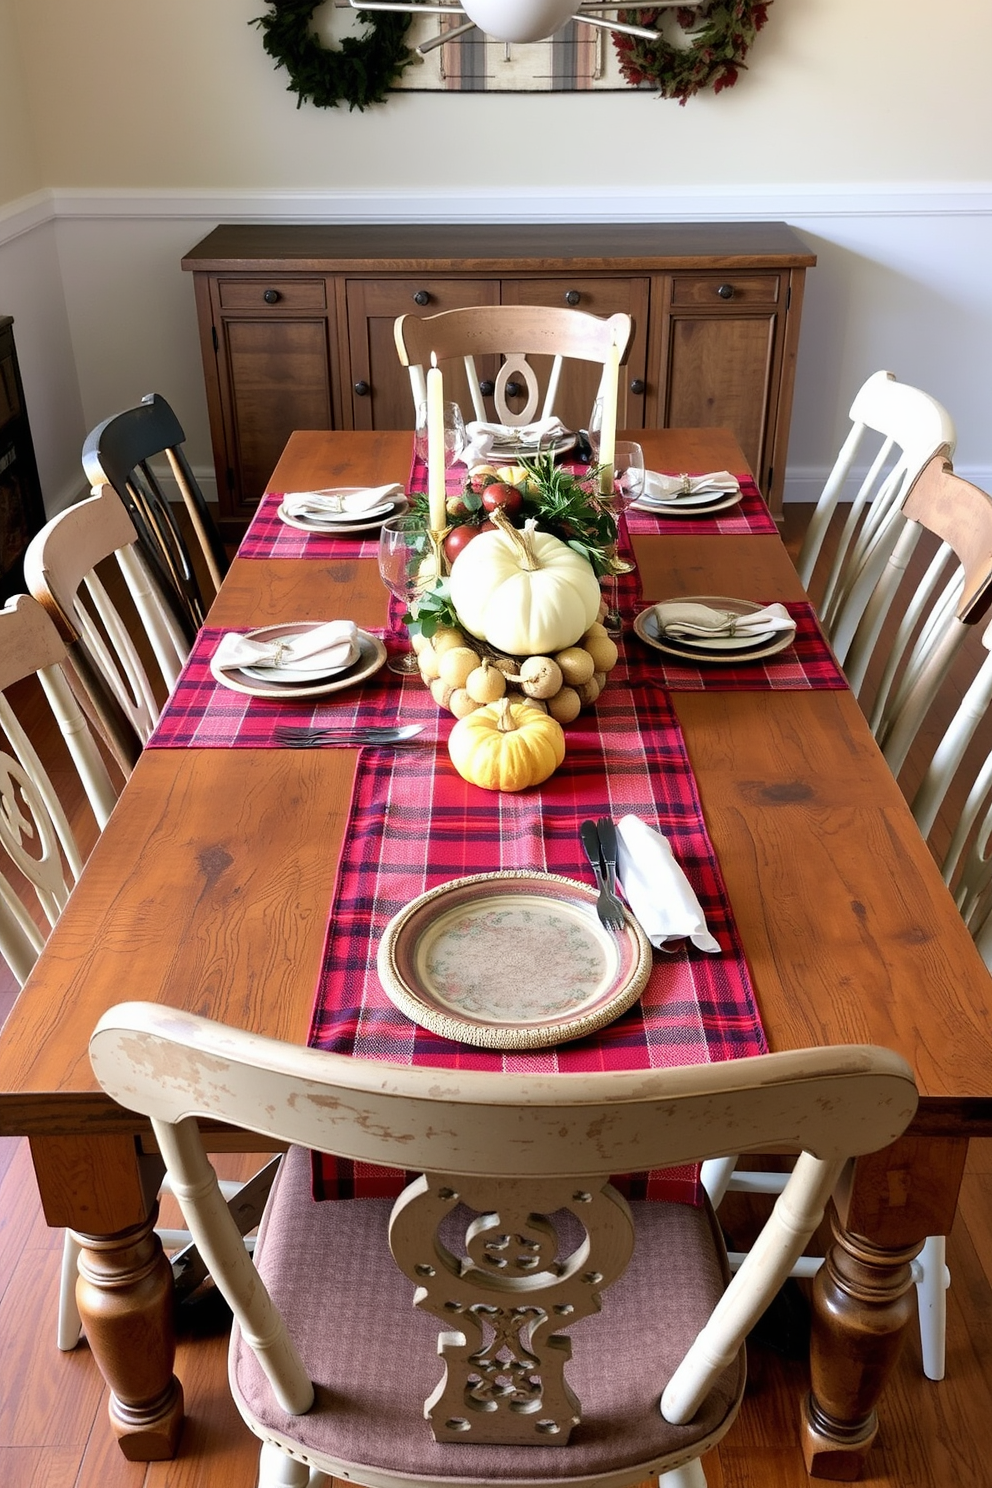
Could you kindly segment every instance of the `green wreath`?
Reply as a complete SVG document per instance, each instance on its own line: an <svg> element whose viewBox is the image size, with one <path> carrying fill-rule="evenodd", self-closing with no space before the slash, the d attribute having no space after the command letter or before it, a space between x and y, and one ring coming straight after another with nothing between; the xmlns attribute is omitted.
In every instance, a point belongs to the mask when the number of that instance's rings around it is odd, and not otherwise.
<svg viewBox="0 0 992 1488"><path fill-rule="evenodd" d="M307 100L322 108L336 107L342 100L362 111L371 104L383 102L390 85L414 59L404 40L412 18L409 14L390 12L361 12L362 18L368 29L359 37L346 37L339 48L326 48L310 29L311 18L318 5L314 0L269 0L271 13L249 22L262 28L264 49L290 74L289 90L298 93L298 108Z"/></svg>
<svg viewBox="0 0 992 1488"><path fill-rule="evenodd" d="M689 45L683 48L613 32L613 39L624 78L634 86L649 83L657 87L661 97L678 98L681 105L702 89L711 86L716 93L735 84L757 32L765 25L771 0L713 0L694 9L677 9L674 16L689 38ZM660 9L651 13L621 11L619 18L644 25L654 25L663 13Z"/></svg>

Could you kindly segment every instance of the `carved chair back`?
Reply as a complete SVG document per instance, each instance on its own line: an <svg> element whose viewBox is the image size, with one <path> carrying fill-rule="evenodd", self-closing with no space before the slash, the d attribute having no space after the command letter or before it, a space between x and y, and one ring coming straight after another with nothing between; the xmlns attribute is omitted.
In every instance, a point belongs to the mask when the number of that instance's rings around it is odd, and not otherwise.
<svg viewBox="0 0 992 1488"><path fill-rule="evenodd" d="M28 588L50 614L65 641L79 650L142 744L150 736L166 694L174 686L190 646L143 557L133 523L113 489L106 487L54 517L33 540L25 556L25 578ZM126 617L96 570L107 559L115 560L134 609ZM102 698L94 698L97 714L104 713ZM156 664L160 678L153 681Z"/></svg>
<svg viewBox="0 0 992 1488"><path fill-rule="evenodd" d="M737 1150L764 1150L780 1144L802 1153L761 1239L670 1379L656 1381L665 1421L689 1422L811 1235L848 1157L884 1146L904 1129L917 1105L912 1073L889 1051L860 1047L808 1050L677 1070L574 1076L503 1075L364 1062L267 1040L158 1005L127 1003L110 1010L100 1021L89 1046L96 1079L119 1103L149 1116L187 1222L282 1410L294 1417L335 1407L315 1395L301 1357L233 1231L199 1137L196 1117L221 1120L301 1146L421 1172L396 1201L388 1229L393 1258L410 1280L409 1304L441 1318L442 1378L424 1406L437 1441L563 1446L582 1411L561 1374L571 1348L568 1330L579 1317L607 1306L639 1238L631 1209L609 1181L609 1174L675 1165ZM376 1469L376 1485L403 1481L403 1461L393 1474ZM279 1435L279 1446L293 1455L291 1427ZM307 1447L308 1457L326 1472L336 1468ZM326 1277L334 1260L308 1255ZM707 1449L709 1440L681 1453L680 1462ZM265 1482L306 1481L273 1473ZM389 1422L377 1422L379 1439L389 1435ZM665 1293L664 1275L648 1291ZM637 1289L637 1308L652 1305Z"/></svg>
<svg viewBox="0 0 992 1488"><path fill-rule="evenodd" d="M426 400L426 376L433 352L440 363L457 358L463 360L476 421L488 420L475 359L482 356L499 356L501 360L492 391L498 421L513 428L552 416L564 362L568 358L605 365L612 345L618 345L621 363L625 360L633 331L632 317L620 313L604 318L567 308L505 305L462 308L426 317L407 315L396 318L394 333L400 363L409 368L415 409ZM539 378L528 357L551 357L551 368L542 401ZM524 406L515 411L508 401L517 387L523 390Z"/></svg>
<svg viewBox="0 0 992 1488"><path fill-rule="evenodd" d="M37 602L25 594L10 599L0 612L0 841L13 872L0 872L0 950L20 985L24 983L47 936L29 907L32 894L47 926L55 923L82 868L83 856L58 791L7 691L14 684L36 674L50 711L68 749L71 764L92 807L98 829L103 829L118 796L69 683L66 649L49 617ZM69 781L60 779L64 793Z"/></svg>
<svg viewBox="0 0 992 1488"><path fill-rule="evenodd" d="M82 464L94 495L109 484L124 504L133 522L146 559L167 599L174 600L175 613L191 642L205 617L207 607L190 551L152 461L167 461L190 521L214 592L218 589L228 566L225 549L206 501L182 449L185 434L169 403L158 394L147 394L138 405L103 421L90 432L82 449Z"/></svg>
<svg viewBox="0 0 992 1488"><path fill-rule="evenodd" d="M902 503L923 466L938 451L953 456L956 439L955 427L949 413L926 392L896 380L892 372L878 370L862 386L849 409L852 426L826 482L809 525L796 566L803 584L813 593L824 628L842 664L846 660L855 631L903 524L899 514ZM827 531L859 457L863 458L874 434L882 440L848 509L835 552L824 577L817 568Z"/></svg>

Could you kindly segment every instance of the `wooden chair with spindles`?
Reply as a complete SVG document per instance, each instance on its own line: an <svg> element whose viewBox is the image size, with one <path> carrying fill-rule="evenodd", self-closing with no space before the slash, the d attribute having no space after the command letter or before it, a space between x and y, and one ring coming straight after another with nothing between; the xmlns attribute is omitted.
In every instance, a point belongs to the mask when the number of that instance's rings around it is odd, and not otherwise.
<svg viewBox="0 0 992 1488"><path fill-rule="evenodd" d="M144 555L167 599L174 596L176 616L191 642L206 615L207 600L190 551L154 462L165 463L182 501L200 552L205 581L215 594L229 566L225 550L208 505L190 467L183 448L185 433L170 405L160 394L148 394L135 406L99 423L89 434L82 449L82 463L93 494L108 486L115 490L134 524Z"/></svg>
<svg viewBox="0 0 992 1488"><path fill-rule="evenodd" d="M806 532L796 566L801 579L816 603L820 621L843 665L855 631L900 530L900 508L923 466L939 451L952 458L956 440L954 423L946 409L927 392L897 380L892 372L878 370L863 383L850 408L851 427L823 489ZM867 470L849 502L838 539L828 561L824 551L826 537L838 508L848 495L848 486L858 461L872 454Z"/></svg>
<svg viewBox="0 0 992 1488"><path fill-rule="evenodd" d="M148 740L166 697L176 683L190 644L143 557L131 519L113 489L108 487L56 515L31 541L24 559L25 584L50 614L65 641L80 649L125 717L140 745ZM122 613L96 568L108 560L116 563L133 606L133 616Z"/></svg>
<svg viewBox="0 0 992 1488"><path fill-rule="evenodd" d="M325 1474L379 1488L558 1483L619 1488L657 1474L666 1488L705 1488L699 1458L731 1428L744 1384L743 1340L810 1236L850 1157L890 1144L906 1127L917 1105L912 1073L898 1056L877 1048L823 1048L672 1070L536 1076L445 1070L370 1062L273 1041L160 1005L128 1003L107 1011L94 1032L89 1050L96 1077L113 1099L149 1117L188 1223L236 1317L228 1375L240 1414L262 1441L259 1488L312 1488ZM764 1149L781 1142L801 1156L760 1238L731 1283L718 1225L708 1205L624 1201L608 1175L689 1162L736 1147ZM232 1230L201 1143L197 1117L241 1126L292 1143L273 1187L252 1264ZM421 1173L395 1201L313 1201L310 1148Z"/></svg>
<svg viewBox="0 0 992 1488"><path fill-rule="evenodd" d="M621 364L626 358L633 332L632 318L622 312L605 318L569 308L504 305L461 308L424 317L408 314L397 318L394 331L399 361L409 369L415 409L426 400L426 375L433 353L444 371L444 363L460 362L464 367L475 420L489 420L483 396L493 398L497 421L511 428L554 416L563 368L568 360L605 366L612 347L617 345ZM499 366L484 396L476 358L497 358ZM550 365L543 392L532 358L549 359ZM582 406L590 408L594 399L590 396Z"/></svg>

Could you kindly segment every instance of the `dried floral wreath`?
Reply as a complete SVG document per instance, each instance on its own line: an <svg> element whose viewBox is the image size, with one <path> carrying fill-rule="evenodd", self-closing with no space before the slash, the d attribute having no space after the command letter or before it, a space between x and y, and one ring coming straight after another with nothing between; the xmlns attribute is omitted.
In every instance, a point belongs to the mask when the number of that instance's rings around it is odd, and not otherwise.
<svg viewBox="0 0 992 1488"><path fill-rule="evenodd" d="M404 40L412 18L409 14L390 12L363 12L366 29L359 37L346 37L339 48L326 48L310 28L311 17L318 7L314 0L269 0L270 13L249 22L263 29L263 47L290 76L289 90L298 93L298 107L308 100L320 108L336 107L342 101L362 112L368 105L384 101L390 85L414 59Z"/></svg>
<svg viewBox="0 0 992 1488"><path fill-rule="evenodd" d="M675 9L674 16L689 38L689 45L683 48L613 32L613 37L623 75L631 85L653 84L664 98L677 98L681 105L705 87L711 87L717 93L736 84L741 68L746 70L744 59L758 32L765 24L771 0L714 0L695 9ZM654 25L663 11L619 13L620 18L644 25Z"/></svg>

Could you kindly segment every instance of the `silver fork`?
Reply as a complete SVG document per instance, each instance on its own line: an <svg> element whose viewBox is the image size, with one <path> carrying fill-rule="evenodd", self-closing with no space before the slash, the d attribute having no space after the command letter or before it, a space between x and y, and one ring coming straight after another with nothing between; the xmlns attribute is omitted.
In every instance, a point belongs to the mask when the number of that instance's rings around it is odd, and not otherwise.
<svg viewBox="0 0 992 1488"><path fill-rule="evenodd" d="M599 893L596 905L597 914L602 924L615 934L624 928L625 916L623 905L609 887L604 872L602 864L600 839L596 823L590 819L581 823L580 836L585 852L594 872Z"/></svg>
<svg viewBox="0 0 992 1488"><path fill-rule="evenodd" d="M344 725L323 727L304 727L276 725L272 733L277 744L292 748L303 748L333 746L353 747L358 744L372 744L391 745L404 743L412 739L423 731L423 725L379 726Z"/></svg>

